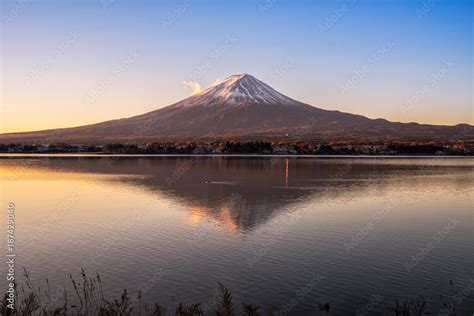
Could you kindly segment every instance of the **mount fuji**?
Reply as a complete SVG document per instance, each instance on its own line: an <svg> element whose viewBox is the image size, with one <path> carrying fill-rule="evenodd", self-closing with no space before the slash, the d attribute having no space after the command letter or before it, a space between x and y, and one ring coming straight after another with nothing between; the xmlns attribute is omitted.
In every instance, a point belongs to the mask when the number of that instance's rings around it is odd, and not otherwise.
<svg viewBox="0 0 474 316"><path fill-rule="evenodd" d="M409 140L449 140L472 139L474 134L474 126L465 124L448 126L390 122L384 119L372 119L359 115L321 109L295 100L278 92L268 85L248 74L229 76L223 81L183 100L163 108L137 116L77 127L30 132L0 134L0 142L41 143L47 142L90 143L162 141L227 140L268 140L283 141L287 140L318 141L349 141L394 139Z"/></svg>

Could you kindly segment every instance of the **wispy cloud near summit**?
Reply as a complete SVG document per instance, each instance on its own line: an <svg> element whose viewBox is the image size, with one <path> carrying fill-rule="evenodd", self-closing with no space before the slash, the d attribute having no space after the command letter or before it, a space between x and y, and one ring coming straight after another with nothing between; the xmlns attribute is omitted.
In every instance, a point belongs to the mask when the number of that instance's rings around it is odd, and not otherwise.
<svg viewBox="0 0 474 316"><path fill-rule="evenodd" d="M202 87L201 86L198 82L188 81L184 80L186 81L183 81L183 87L187 90L191 90L191 94L195 94L198 93L202 91Z"/></svg>

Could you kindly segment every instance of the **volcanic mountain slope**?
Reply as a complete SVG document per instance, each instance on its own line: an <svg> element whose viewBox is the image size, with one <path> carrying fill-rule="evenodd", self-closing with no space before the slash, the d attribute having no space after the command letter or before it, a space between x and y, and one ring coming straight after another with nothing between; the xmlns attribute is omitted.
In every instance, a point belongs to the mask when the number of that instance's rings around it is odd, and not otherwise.
<svg viewBox="0 0 474 316"><path fill-rule="evenodd" d="M321 109L299 102L280 93L251 75L244 74L231 76L220 83L172 105L141 115L129 118L115 120L79 127L31 132L20 133L0 134L0 142L17 142L28 143L37 142L96 143L158 141L224 140L228 139L239 140L314 140L323 141L398 138L408 140L445 140L472 139L474 132L473 126L464 124L453 126L441 126L412 123L396 123L381 119L371 119L358 115Z"/></svg>

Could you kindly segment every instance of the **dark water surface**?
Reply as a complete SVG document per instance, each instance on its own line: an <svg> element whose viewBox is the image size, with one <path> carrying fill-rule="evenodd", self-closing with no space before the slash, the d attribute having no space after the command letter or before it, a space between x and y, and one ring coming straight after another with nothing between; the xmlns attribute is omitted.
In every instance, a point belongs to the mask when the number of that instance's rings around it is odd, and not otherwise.
<svg viewBox="0 0 474 316"><path fill-rule="evenodd" d="M423 295L429 302L430 311L437 316L440 309L440 295L452 295L451 279L456 293L466 293L456 307L459 315L471 315L474 309L474 238L473 234L474 158L346 158L342 159L302 158L174 157L40 158L0 159L2 220L5 224L6 203L12 201L16 204L16 243L17 267L27 267L36 285L42 285L47 275L54 291L60 291L60 286L69 286L69 273L79 277L80 267L92 274L100 272L107 297L118 296L126 287L134 296L140 287L145 302L158 301L170 307L177 302L213 304L218 281L232 290L235 301L259 304L264 313L285 311L291 314L304 314L317 309L318 303L329 302L334 315L354 315L370 302L375 314L385 312L398 299L408 299ZM1 265L2 276L7 266Z"/></svg>

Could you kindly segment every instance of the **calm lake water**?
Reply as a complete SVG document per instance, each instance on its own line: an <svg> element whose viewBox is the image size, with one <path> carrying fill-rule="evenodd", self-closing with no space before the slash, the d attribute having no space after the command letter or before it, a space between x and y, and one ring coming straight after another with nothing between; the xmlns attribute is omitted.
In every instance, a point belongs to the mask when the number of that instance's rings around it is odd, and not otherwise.
<svg viewBox="0 0 474 316"><path fill-rule="evenodd" d="M219 282L230 288L236 301L259 304L263 313L286 311L290 314L311 314L319 304L329 302L334 315L354 315L372 302L373 314L385 313L395 301L423 296L429 301L430 311L437 315L440 309L440 295L460 294L456 307L459 315L471 315L474 309L474 232L473 209L474 187L474 158L288 158L186 157L30 158L16 159L3 157L0 161L1 181L2 223L5 223L6 202L16 203L16 242L17 268L27 267L36 286L45 286L44 278L48 277L53 291L61 291L61 286L70 286L69 274L79 278L81 267L91 274L100 273L107 297L117 297L126 287L134 296L141 287L144 301L158 301L170 307L180 301L188 303L200 302L212 306ZM3 276L7 268L3 263L1 270Z"/></svg>

